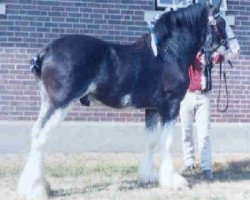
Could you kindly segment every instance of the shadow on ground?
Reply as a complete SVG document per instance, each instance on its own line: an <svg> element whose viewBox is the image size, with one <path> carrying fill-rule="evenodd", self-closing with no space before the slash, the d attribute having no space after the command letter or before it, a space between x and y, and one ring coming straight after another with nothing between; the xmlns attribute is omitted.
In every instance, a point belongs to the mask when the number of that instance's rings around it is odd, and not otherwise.
<svg viewBox="0 0 250 200"><path fill-rule="evenodd" d="M112 184L110 183L105 183L101 184L97 184L86 186L87 187L80 189L82 188L73 188L67 189L55 190L51 192L51 197L65 197L67 196L83 194L96 192L105 190Z"/></svg>
<svg viewBox="0 0 250 200"><path fill-rule="evenodd" d="M126 191L140 189L150 189L158 187L158 183L145 184L141 184L138 180L131 180L127 181L123 181L121 182L119 187L118 187L120 191Z"/></svg>
<svg viewBox="0 0 250 200"><path fill-rule="evenodd" d="M250 160L246 160L244 161L231 162L227 164L229 165L224 169L219 169L215 171L215 180L222 182L238 181L243 180L250 180Z"/></svg>
<svg viewBox="0 0 250 200"><path fill-rule="evenodd" d="M104 184L99 184L89 185L84 188L73 188L57 190L52 191L51 194L52 199L58 197L67 197L77 195L82 195L92 193L99 192L103 191L108 190L109 187L112 187L112 183L102 183ZM130 191L140 189L150 189L158 187L158 184L141 184L137 181L139 180L131 180L127 181L123 181L116 183L115 183L117 190L122 191Z"/></svg>
<svg viewBox="0 0 250 200"><path fill-rule="evenodd" d="M122 191L130 191L140 189L150 189L158 187L158 184L149 184L145 185L139 183L138 179L132 179L128 177L128 180L119 181L114 183L105 183L99 184L89 185L84 188L72 188L64 190L57 190L52 192L52 197L64 197L78 194L82 194L98 192L108 190L109 188L114 186L117 190ZM235 161L227 163L228 164L222 163L214 163L214 182L230 182L235 182L243 180L250 180L250 160L245 160L241 161ZM190 184L191 188L198 184L206 182L198 169L195 174L191 176L186 177ZM213 182L209 182L212 184Z"/></svg>
<svg viewBox="0 0 250 200"><path fill-rule="evenodd" d="M221 164L222 163L214 163L213 167L214 171L214 180L210 183L215 182L235 182L245 180L250 180L250 160L243 160L241 161L234 161L230 162L225 165L225 163ZM201 172L201 171L196 170L198 171L194 174L196 175L185 177L187 178L189 182L191 187L202 182L205 182L204 178Z"/></svg>

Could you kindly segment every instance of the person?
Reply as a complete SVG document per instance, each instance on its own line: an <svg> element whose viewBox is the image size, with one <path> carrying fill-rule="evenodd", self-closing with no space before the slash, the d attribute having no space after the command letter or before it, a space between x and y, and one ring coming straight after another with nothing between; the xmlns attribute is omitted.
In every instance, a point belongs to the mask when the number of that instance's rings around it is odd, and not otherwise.
<svg viewBox="0 0 250 200"><path fill-rule="evenodd" d="M212 164L211 159L211 153L210 130L210 107L209 92L211 89L211 83L209 83L208 78L204 74L204 68L206 61L204 52L201 49L198 53L193 63L189 69L189 74L190 82L188 90L181 104L180 111L180 117L182 129L182 142L184 158L184 169L181 171L182 175L193 174L195 171L195 153L194 149L193 128L193 124L194 116L196 121L198 144L198 148L200 152L201 162L201 169L206 180L213 180ZM212 62L217 63L223 58L220 54L215 54L211 57L213 58Z"/></svg>

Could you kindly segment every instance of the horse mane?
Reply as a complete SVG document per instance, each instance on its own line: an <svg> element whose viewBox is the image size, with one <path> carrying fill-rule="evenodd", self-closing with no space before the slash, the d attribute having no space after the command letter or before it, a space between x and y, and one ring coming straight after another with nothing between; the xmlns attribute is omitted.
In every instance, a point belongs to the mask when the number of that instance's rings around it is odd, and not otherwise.
<svg viewBox="0 0 250 200"><path fill-rule="evenodd" d="M159 41L164 37L168 37L172 35L170 34L177 29L183 28L185 27L189 29L194 32L206 29L208 21L208 12L205 4L201 4L197 3L198 4L193 4L185 8L179 8L178 10L174 11L170 11L163 14L161 16L157 21L154 28L155 34L156 34Z"/></svg>

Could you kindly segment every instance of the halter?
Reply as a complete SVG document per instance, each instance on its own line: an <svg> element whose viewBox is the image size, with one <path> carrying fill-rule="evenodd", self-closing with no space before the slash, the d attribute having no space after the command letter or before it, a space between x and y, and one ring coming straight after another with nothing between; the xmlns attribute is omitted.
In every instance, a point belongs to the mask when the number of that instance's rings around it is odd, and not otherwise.
<svg viewBox="0 0 250 200"><path fill-rule="evenodd" d="M224 46L226 49L227 50L229 49L228 44L229 41L236 39L236 36L229 38L224 39L220 39L220 40L219 44L215 47L212 46L214 41L213 42L212 35L212 27L213 27L217 35L221 34L218 29L216 19L221 16L220 15L218 12L214 17L209 17L209 29L208 29L210 33L208 34L207 39L205 43L204 48L205 54L209 55L207 56L206 57L206 65L209 65L209 67L213 67L213 59L212 54L216 52L221 46ZM220 65L220 70L219 87L219 91L217 99L217 110L220 112L226 112L228 108L229 104L229 100L227 82L226 73L224 69L223 70L222 60L220 60L219 67ZM226 96L226 104L225 108L221 108L219 107L221 95L222 78L223 76L224 81ZM233 66L231 62L231 61L228 61L229 64L232 68Z"/></svg>
<svg viewBox="0 0 250 200"><path fill-rule="evenodd" d="M228 44L228 42L232 40L237 39L235 35L234 37L225 39L221 39L219 45L218 43L217 47L211 49L212 52L216 52L221 46L223 46L228 50L229 49Z"/></svg>
<svg viewBox="0 0 250 200"><path fill-rule="evenodd" d="M220 13L219 12L213 16L210 16L209 19L209 28L210 34L211 36L209 37L212 37L212 27L214 27L216 34L220 35L219 28L218 30L217 23L218 23L217 20L220 16ZM224 39L220 39L220 40L219 44L215 47L210 49L213 53L217 51L221 46L224 46L227 51L229 49L228 44L229 41L236 39L236 36L233 37ZM212 46L213 43L212 38L209 39L212 40L208 42L210 42L210 46Z"/></svg>

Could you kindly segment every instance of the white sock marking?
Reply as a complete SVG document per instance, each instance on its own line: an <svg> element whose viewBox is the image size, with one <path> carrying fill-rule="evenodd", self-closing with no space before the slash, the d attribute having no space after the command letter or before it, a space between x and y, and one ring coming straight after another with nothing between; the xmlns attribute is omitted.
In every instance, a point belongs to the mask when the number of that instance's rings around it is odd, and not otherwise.
<svg viewBox="0 0 250 200"><path fill-rule="evenodd" d="M154 149L156 145L160 134L158 133L161 131L159 131L156 126L155 128L146 129L146 154L144 160L141 164L140 168L139 169L139 173L140 179L142 183L153 183L157 182L158 178L158 171L155 166L154 163L154 157L153 159L154 153Z"/></svg>
<svg viewBox="0 0 250 200"><path fill-rule="evenodd" d="M174 132L175 126L175 120L174 120L164 124L161 137L161 152L162 162L160 167L159 176L159 183L161 187L168 187L177 188L185 186L188 184L186 180L180 175L175 171L170 153L170 149L173 139Z"/></svg>
<svg viewBox="0 0 250 200"><path fill-rule="evenodd" d="M40 116L34 126L32 130L32 136L31 149L24 169L19 181L18 188L19 194L28 199L31 198L48 198L49 189L49 185L45 178L44 169L43 147L44 147L49 132L58 125L61 120L63 120L67 113L68 108L64 109L60 109L55 112L50 118L43 128L41 128L42 114L38 115ZM42 107L40 112L44 112ZM48 106L47 109L44 110L48 110Z"/></svg>

